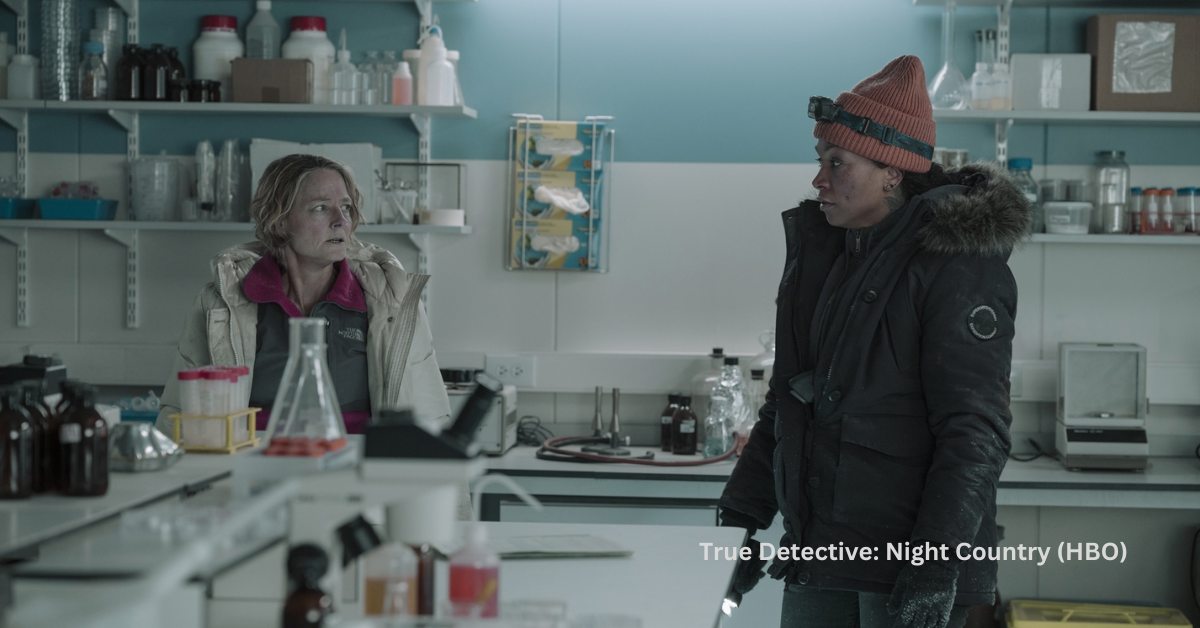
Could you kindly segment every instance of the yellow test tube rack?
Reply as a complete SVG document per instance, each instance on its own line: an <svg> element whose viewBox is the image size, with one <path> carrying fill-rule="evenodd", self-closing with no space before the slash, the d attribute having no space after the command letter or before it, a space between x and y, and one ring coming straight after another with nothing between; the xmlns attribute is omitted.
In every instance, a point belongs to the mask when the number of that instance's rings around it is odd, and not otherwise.
<svg viewBox="0 0 1200 628"><path fill-rule="evenodd" d="M246 446L255 447L260 442L256 435L256 415L262 408L250 407L226 415L201 415L177 413L169 415L173 423L173 440L185 450L190 451L233 454L238 450ZM198 445L185 443L182 437L182 425L184 421L206 421L223 422L224 434L224 446L209 444ZM239 421L245 421L247 438L240 440L235 440L235 433Z"/></svg>

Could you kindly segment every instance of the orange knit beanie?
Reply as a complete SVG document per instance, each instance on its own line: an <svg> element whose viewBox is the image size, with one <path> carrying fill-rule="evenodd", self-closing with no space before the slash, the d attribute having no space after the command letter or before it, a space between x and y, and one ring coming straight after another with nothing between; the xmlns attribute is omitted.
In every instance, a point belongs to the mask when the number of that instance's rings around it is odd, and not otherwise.
<svg viewBox="0 0 1200 628"><path fill-rule="evenodd" d="M835 102L849 113L868 118L882 125L894 127L897 131L932 146L936 143L936 128L931 105L926 89L924 68L917 56L905 55L892 60L882 70L858 83L851 91L841 93ZM836 122L817 122L812 133L815 137L867 158L910 172L925 173L931 166L930 160L897 146L889 145Z"/></svg>

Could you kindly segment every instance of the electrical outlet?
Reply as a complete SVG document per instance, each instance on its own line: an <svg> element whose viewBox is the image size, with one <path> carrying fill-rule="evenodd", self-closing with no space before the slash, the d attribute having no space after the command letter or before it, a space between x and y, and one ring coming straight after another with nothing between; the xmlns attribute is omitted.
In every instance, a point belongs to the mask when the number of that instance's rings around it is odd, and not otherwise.
<svg viewBox="0 0 1200 628"><path fill-rule="evenodd" d="M490 354L485 356L485 372L505 384L509 384L522 388L535 388L535 357L531 356L511 354Z"/></svg>

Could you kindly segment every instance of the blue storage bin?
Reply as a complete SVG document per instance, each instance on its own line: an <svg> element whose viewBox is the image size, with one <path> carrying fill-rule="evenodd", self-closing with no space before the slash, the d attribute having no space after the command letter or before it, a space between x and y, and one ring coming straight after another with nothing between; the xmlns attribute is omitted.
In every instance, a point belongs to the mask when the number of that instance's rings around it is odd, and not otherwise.
<svg viewBox="0 0 1200 628"><path fill-rule="evenodd" d="M7 198L0 198L0 219L32 219L36 201L33 199Z"/></svg>
<svg viewBox="0 0 1200 628"><path fill-rule="evenodd" d="M133 421L155 423L159 413L159 410L143 410L143 411L127 409L122 409L120 414L122 422L129 421Z"/></svg>
<svg viewBox="0 0 1200 628"><path fill-rule="evenodd" d="M113 220L116 214L117 200L87 199L38 199L37 203L42 218L52 220Z"/></svg>

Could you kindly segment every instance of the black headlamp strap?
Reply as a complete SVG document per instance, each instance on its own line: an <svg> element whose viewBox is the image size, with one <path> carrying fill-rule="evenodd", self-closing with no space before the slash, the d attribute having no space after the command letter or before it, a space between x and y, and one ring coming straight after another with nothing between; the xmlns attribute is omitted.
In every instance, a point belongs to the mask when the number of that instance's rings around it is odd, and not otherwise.
<svg viewBox="0 0 1200 628"><path fill-rule="evenodd" d="M934 151L933 147L912 137L899 132L894 127L882 125L868 118L849 113L829 98L818 96L810 97L808 116L818 121L838 123L866 136L874 138L885 144L891 145L916 154L927 159L932 159Z"/></svg>

